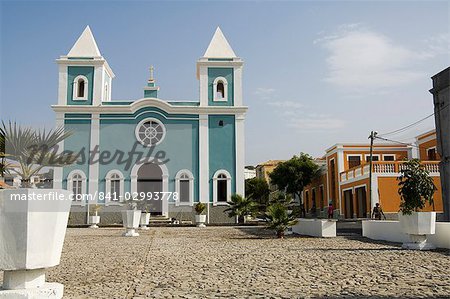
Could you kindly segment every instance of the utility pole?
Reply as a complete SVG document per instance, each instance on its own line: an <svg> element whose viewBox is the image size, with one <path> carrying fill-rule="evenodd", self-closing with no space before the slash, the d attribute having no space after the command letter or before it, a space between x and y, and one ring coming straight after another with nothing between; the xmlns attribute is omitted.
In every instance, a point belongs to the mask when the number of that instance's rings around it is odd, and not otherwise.
<svg viewBox="0 0 450 299"><path fill-rule="evenodd" d="M370 204L369 205L368 218L372 217L371 216L372 202L372 181L373 161L373 147L374 139L375 139L378 132L374 131L371 131L371 133L369 137L367 137L371 140L370 142L370 146L369 165L369 200Z"/></svg>

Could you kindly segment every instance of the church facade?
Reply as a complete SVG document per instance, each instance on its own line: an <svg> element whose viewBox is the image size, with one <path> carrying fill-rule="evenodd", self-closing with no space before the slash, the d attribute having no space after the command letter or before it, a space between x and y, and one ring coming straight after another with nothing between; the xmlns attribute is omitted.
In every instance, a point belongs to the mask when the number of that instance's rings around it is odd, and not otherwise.
<svg viewBox="0 0 450 299"><path fill-rule="evenodd" d="M244 195L244 121L247 108L243 105L242 90L242 76L243 60L237 57L219 27L216 31L205 53L197 62L197 78L199 82L199 100L179 102L158 98L158 89L152 72L143 91L143 98L132 101L115 101L111 99L112 84L115 75L98 48L90 28L87 26L68 54L57 59L59 70L58 104L52 107L56 114L56 123L73 134L60 144L60 149L80 153L77 162L70 166L55 169L54 187L73 190L75 197L69 222L73 224L86 223L88 203L102 205L102 223L120 223L120 212L128 199L147 199L147 207L154 215L192 221L195 202L208 203L207 215L210 223L233 222L223 212L231 195L235 193Z"/></svg>

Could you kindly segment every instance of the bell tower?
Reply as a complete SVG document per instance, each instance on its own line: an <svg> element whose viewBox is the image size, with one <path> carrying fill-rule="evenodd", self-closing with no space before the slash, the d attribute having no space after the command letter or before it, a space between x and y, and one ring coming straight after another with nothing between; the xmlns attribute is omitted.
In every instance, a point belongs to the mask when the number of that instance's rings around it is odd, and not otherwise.
<svg viewBox="0 0 450 299"><path fill-rule="evenodd" d="M200 82L200 106L242 106L242 70L243 62L241 58L237 57L224 35L218 26L209 45L203 56L197 61L197 77Z"/></svg>
<svg viewBox="0 0 450 299"><path fill-rule="evenodd" d="M97 106L104 102L111 101L111 90L112 80L115 76L108 64L101 54L98 48L90 27L88 25L84 30L67 55L63 56L56 60L59 66L59 78L58 105L90 105Z"/></svg>

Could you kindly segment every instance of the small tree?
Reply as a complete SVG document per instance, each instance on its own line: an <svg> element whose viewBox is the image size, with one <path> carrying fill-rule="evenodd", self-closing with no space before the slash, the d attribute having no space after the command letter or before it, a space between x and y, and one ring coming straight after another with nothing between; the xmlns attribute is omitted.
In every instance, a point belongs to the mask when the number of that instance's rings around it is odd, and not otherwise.
<svg viewBox="0 0 450 299"><path fill-rule="evenodd" d="M276 201L278 202L273 202L267 207L266 216L267 224L267 228L275 231L278 238L283 238L285 230L289 227L295 225L298 221L295 216L290 207L291 202L287 201Z"/></svg>
<svg viewBox="0 0 450 299"><path fill-rule="evenodd" d="M241 222L242 219L244 223L245 221L245 216L251 216L255 212L258 205L256 202L249 198L246 198L238 194L233 194L231 197L231 201L227 203L231 206L223 211L228 213L229 218L234 217L238 217L238 222Z"/></svg>
<svg viewBox="0 0 450 299"><path fill-rule="evenodd" d="M401 175L397 178L399 187L398 192L401 198L400 211L405 215L409 215L413 212L417 212L425 207L426 203L433 204L433 197L434 193L437 189L434 184L433 179L429 176L429 172L422 166L419 159L413 159L402 164L402 168L400 171Z"/></svg>
<svg viewBox="0 0 450 299"><path fill-rule="evenodd" d="M270 173L271 183L277 185L279 190L285 190L287 193L294 194L301 198L301 193L306 186L318 175L319 167L310 155L302 153L298 156L295 156L289 160L278 164L272 173Z"/></svg>
<svg viewBox="0 0 450 299"><path fill-rule="evenodd" d="M270 191L269 186L265 179L257 178L259 177L255 177L250 179L245 180L245 194L250 198L259 203L264 209L267 204L269 197Z"/></svg>
<svg viewBox="0 0 450 299"><path fill-rule="evenodd" d="M57 153L56 149L59 143L71 135L71 132L65 132L62 127L52 130L34 130L30 128L23 128L14 123L9 122L8 124L2 123L1 134L4 145L6 157L11 160L17 163L17 167L11 167L9 171L19 175L22 181L20 186L27 188L31 186L30 180L32 176L36 174L45 167L55 167L73 164L76 160L77 156L73 153L61 152L63 153Z"/></svg>

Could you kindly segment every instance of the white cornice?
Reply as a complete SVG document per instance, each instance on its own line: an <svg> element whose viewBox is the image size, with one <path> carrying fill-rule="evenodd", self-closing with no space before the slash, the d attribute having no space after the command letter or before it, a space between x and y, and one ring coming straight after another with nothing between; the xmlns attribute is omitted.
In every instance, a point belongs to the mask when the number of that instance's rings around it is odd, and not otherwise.
<svg viewBox="0 0 450 299"><path fill-rule="evenodd" d="M170 114L245 114L248 108L245 106L234 107L224 106L174 106L162 100L154 98L144 98L134 102L129 105L102 105L98 106L82 105L52 105L52 109L56 112L69 113L109 113L113 114L130 113L134 113L142 108L149 107L153 107L161 109Z"/></svg>
<svg viewBox="0 0 450 299"><path fill-rule="evenodd" d="M108 63L103 57L97 57L93 59L68 59L67 56L61 56L60 58L55 60L57 64L62 65L66 65L87 66L102 66L104 65L109 75L114 79L115 75Z"/></svg>

